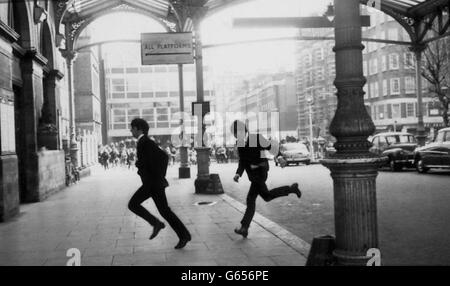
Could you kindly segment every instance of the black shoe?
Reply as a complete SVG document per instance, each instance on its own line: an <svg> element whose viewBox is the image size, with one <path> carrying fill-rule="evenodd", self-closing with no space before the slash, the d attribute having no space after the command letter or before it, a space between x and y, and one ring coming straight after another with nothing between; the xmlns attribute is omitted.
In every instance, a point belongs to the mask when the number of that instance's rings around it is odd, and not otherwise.
<svg viewBox="0 0 450 286"><path fill-rule="evenodd" d="M154 239L159 233L161 230L165 228L165 224L163 223L159 224L161 225L154 226L152 235L150 236L150 240Z"/></svg>
<svg viewBox="0 0 450 286"><path fill-rule="evenodd" d="M297 183L293 184L290 188L291 188L291 193L292 193L296 194L299 199L301 198L302 194Z"/></svg>
<svg viewBox="0 0 450 286"><path fill-rule="evenodd" d="M238 229L235 229L234 231L235 233L241 235L245 238L247 238L248 234L248 229L247 229L243 227L242 227Z"/></svg>
<svg viewBox="0 0 450 286"><path fill-rule="evenodd" d="M180 240L176 246L173 248L177 249L181 249L184 248L189 241L191 241L191 238L189 234L189 237L184 238L180 239Z"/></svg>

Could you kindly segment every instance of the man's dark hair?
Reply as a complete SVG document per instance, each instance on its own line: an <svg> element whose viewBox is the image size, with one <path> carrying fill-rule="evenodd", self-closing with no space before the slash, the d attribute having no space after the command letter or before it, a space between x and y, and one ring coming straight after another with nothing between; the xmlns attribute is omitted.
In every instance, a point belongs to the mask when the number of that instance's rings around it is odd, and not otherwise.
<svg viewBox="0 0 450 286"><path fill-rule="evenodd" d="M149 125L146 120L145 120L141 118L136 118L132 120L131 125L132 129L134 126L137 130L141 130L146 135L148 135L149 129Z"/></svg>
<svg viewBox="0 0 450 286"><path fill-rule="evenodd" d="M248 129L245 123L239 120L235 120L231 126L232 132L235 136L236 137L241 136L245 136L245 135L248 131Z"/></svg>
<svg viewBox="0 0 450 286"><path fill-rule="evenodd" d="M246 125L243 121L237 120L235 120L232 125L233 130L240 130L238 129L244 128L245 132L249 131L248 130Z"/></svg>

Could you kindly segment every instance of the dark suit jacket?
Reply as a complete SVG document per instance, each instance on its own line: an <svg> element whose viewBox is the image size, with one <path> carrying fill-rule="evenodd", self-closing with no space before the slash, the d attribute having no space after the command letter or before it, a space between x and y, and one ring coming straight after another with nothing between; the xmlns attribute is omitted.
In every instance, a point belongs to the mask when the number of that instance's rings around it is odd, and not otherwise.
<svg viewBox="0 0 450 286"><path fill-rule="evenodd" d="M246 142L245 143L245 147L238 147L239 165L236 173L242 176L244 171L245 170L249 176L253 173L252 170L251 165L258 165L266 171L270 170L269 169L268 159L263 157L262 156L262 151L271 150L271 142L269 141L263 136L259 134L250 134ZM277 155L280 155L279 151Z"/></svg>
<svg viewBox="0 0 450 286"><path fill-rule="evenodd" d="M166 170L168 159L167 155L164 151L160 149L156 143L144 135L137 143L137 157L136 166L138 169L138 173L141 177L144 186L148 186L152 188L156 188L160 189L169 186L169 185L165 177L166 175Z"/></svg>

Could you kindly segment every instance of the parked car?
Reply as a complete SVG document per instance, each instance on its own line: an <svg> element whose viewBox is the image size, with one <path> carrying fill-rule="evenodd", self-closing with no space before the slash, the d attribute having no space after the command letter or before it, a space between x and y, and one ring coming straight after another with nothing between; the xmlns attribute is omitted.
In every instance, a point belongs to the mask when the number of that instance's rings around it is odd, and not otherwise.
<svg viewBox="0 0 450 286"><path fill-rule="evenodd" d="M369 139L369 140L373 145L370 151L375 154L382 156L388 157L387 166L393 171L399 171L406 167L414 167L414 151L418 146L417 142L413 134L408 133L396 132L387 132L378 134Z"/></svg>
<svg viewBox="0 0 450 286"><path fill-rule="evenodd" d="M450 168L450 128L444 128L438 132L436 139L431 143L419 148L415 149L415 164L416 168L419 173L426 173L429 169L434 168Z"/></svg>
<svg viewBox="0 0 450 286"><path fill-rule="evenodd" d="M308 165L311 163L310 157L310 153L306 145L302 143L286 143L281 145L280 144L280 149L281 157L282 157L286 160L288 165L290 164L294 164L298 165L301 163ZM277 167L278 165L278 158L275 158L275 163Z"/></svg>

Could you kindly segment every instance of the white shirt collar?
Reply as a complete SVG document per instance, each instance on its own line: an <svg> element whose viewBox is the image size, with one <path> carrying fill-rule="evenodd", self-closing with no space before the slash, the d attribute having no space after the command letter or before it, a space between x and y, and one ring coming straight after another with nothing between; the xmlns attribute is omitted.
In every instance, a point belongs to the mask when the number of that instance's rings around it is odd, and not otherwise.
<svg viewBox="0 0 450 286"><path fill-rule="evenodd" d="M144 134L142 134L138 137L137 141L141 141L140 140L143 136L144 138Z"/></svg>

